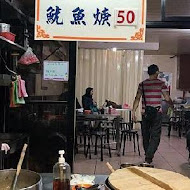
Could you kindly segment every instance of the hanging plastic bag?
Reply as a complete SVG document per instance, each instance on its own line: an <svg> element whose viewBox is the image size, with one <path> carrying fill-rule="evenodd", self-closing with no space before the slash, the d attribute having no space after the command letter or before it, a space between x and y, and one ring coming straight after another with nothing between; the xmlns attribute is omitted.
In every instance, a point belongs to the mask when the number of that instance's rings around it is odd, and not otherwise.
<svg viewBox="0 0 190 190"><path fill-rule="evenodd" d="M18 62L18 63L26 65L29 65L35 63L39 63L40 61L39 60L34 53L33 54L32 48L28 47L26 51L21 57Z"/></svg>

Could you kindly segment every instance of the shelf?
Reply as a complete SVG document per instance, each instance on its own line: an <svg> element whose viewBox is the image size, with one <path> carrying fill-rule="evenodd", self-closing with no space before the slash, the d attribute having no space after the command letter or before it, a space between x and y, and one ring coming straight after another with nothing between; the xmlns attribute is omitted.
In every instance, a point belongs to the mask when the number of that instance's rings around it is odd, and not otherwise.
<svg viewBox="0 0 190 190"><path fill-rule="evenodd" d="M26 103L29 104L67 104L67 101L60 101L46 100L26 100Z"/></svg>
<svg viewBox="0 0 190 190"><path fill-rule="evenodd" d="M0 37L0 44L1 48L7 47L13 50L15 50L25 52L26 50L27 49L23 47L18 44L14 43L14 42L7 39L1 36Z"/></svg>

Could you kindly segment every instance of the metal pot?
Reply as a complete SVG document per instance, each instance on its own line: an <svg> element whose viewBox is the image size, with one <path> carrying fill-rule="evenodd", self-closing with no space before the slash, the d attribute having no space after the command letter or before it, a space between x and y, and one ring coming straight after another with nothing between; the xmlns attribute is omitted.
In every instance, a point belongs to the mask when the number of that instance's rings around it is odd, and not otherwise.
<svg viewBox="0 0 190 190"><path fill-rule="evenodd" d="M5 23L0 23L0 32L10 32L10 25Z"/></svg>
<svg viewBox="0 0 190 190"><path fill-rule="evenodd" d="M42 179L40 175L32 171L26 170L21 170L20 174L18 178L16 189L19 190L42 190ZM0 190L10 190L11 188L11 186L14 180L14 178L16 171L15 169L10 169L6 170L0 170Z"/></svg>
<svg viewBox="0 0 190 190"><path fill-rule="evenodd" d="M105 182L105 190L114 190L109 183L109 179L107 178Z"/></svg>

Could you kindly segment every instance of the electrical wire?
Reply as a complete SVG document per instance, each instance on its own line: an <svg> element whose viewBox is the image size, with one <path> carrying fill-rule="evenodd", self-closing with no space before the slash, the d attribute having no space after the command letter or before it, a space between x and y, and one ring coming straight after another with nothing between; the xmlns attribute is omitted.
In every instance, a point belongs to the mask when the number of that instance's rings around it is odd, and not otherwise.
<svg viewBox="0 0 190 190"><path fill-rule="evenodd" d="M12 70L8 67L6 62L2 55L0 53L0 56L4 63L5 68L11 73L15 75L17 75L17 73Z"/></svg>

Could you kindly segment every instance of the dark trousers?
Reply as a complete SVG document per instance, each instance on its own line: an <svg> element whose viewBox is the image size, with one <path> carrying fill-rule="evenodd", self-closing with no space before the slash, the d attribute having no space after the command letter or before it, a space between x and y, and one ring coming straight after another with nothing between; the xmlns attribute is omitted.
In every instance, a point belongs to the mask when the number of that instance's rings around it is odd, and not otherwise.
<svg viewBox="0 0 190 190"><path fill-rule="evenodd" d="M142 120L142 129L143 145L145 153L145 161L150 163L151 162L158 147L160 142L161 133L161 129L162 115L161 113L157 113L157 116L151 121L147 120L143 115Z"/></svg>
<svg viewBox="0 0 190 190"><path fill-rule="evenodd" d="M186 136L187 150L188 148L189 154L189 160L190 158L190 130L188 130Z"/></svg>

